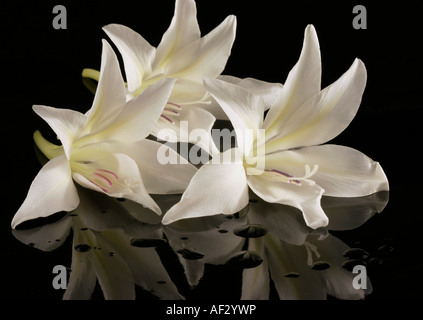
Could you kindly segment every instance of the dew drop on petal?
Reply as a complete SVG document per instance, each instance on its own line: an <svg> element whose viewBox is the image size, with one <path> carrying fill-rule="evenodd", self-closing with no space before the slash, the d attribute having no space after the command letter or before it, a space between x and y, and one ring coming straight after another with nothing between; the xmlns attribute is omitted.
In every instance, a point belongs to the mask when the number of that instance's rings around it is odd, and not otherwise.
<svg viewBox="0 0 423 320"><path fill-rule="evenodd" d="M324 261L318 261L312 264L311 269L320 271L328 269L331 267L330 264Z"/></svg>
<svg viewBox="0 0 423 320"><path fill-rule="evenodd" d="M74 249L79 252L86 252L90 250L91 248L92 247L87 244L79 244L75 246Z"/></svg>
<svg viewBox="0 0 423 320"><path fill-rule="evenodd" d="M227 263L236 266L238 266L242 268L253 268L258 266L263 262L263 258L255 252L247 250L248 251L242 251L237 254L227 261Z"/></svg>
<svg viewBox="0 0 423 320"><path fill-rule="evenodd" d="M299 273L295 272L288 272L290 273L286 273L284 276L284 277L289 278L297 278L301 275Z"/></svg>

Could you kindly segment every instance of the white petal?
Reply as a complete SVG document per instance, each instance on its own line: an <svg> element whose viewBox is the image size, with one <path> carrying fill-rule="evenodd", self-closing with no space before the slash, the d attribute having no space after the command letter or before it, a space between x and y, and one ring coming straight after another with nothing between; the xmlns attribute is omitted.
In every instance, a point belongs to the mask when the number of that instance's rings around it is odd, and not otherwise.
<svg viewBox="0 0 423 320"><path fill-rule="evenodd" d="M309 185L305 182L300 186L292 184L275 181L266 178L261 175L248 175L248 184L253 191L266 202L283 204L295 207L302 211L306 224L310 227L314 229L328 225L328 219L321 206L320 201L324 190L317 185Z"/></svg>
<svg viewBox="0 0 423 320"><path fill-rule="evenodd" d="M322 145L281 152L266 156L266 167L271 167L288 173L295 176L300 176L304 175L304 166L308 164L311 168L316 164L319 166L316 174L311 177L318 185L325 189L325 195L339 197L356 197L368 195L380 191L385 191L389 190L388 182L385 174L379 163L374 161L362 153L352 148L335 145Z"/></svg>
<svg viewBox="0 0 423 320"><path fill-rule="evenodd" d="M268 128L269 132L277 130L289 119L291 115L297 111L297 108L309 98L320 91L321 81L321 61L319 44L316 32L313 26L310 25L306 27L302 51L299 59L297 63L290 72L285 83L278 100L270 109L265 121L265 127Z"/></svg>
<svg viewBox="0 0 423 320"><path fill-rule="evenodd" d="M204 151L199 158L207 158L203 163L208 162L208 154L213 155L217 154L218 150L212 138L211 131L214 123L216 119L211 113L199 107L190 106L192 107L184 107L178 111L179 115L178 116L166 115L173 121L172 123L163 118L160 118L152 132L153 135L163 140L171 142L188 142L198 146ZM186 154L184 158L188 159L188 154Z"/></svg>
<svg viewBox="0 0 423 320"><path fill-rule="evenodd" d="M262 126L264 110L264 103L260 96L255 95L241 87L221 80L213 79L205 79L204 82L205 87L213 97L220 105L227 115L236 131L238 143L238 147L247 155L250 153L254 140L257 134L257 129L260 129Z"/></svg>
<svg viewBox="0 0 423 320"><path fill-rule="evenodd" d="M137 90L142 84L143 77L145 73L151 73L151 67L156 51L156 49L149 44L143 37L131 29L125 26L117 24L111 24L102 28L107 34L116 46L121 54L123 59L126 77L128 84L128 89L132 92Z"/></svg>
<svg viewBox="0 0 423 320"><path fill-rule="evenodd" d="M88 118L88 127L89 133L93 134L101 130L112 122L117 115L121 112L121 108L125 105L126 99L126 91L125 86L120 69L118 60L110 45L103 39L103 44L99 82L97 88L92 107L86 114Z"/></svg>
<svg viewBox="0 0 423 320"><path fill-rule="evenodd" d="M81 185L92 190L104 193L116 198L125 198L139 203L160 215L162 211L150 196L146 190L141 177L138 166L134 160L127 155L116 153L86 165L87 171L95 173L110 172L110 174L103 174L105 178L100 177L95 180L96 177L90 176L85 176L77 172L73 172L73 178Z"/></svg>
<svg viewBox="0 0 423 320"><path fill-rule="evenodd" d="M361 60L356 59L348 71L343 74L338 80L308 100L303 104L292 114L283 119L278 126L278 132L276 137L266 145L266 151L271 152L285 149L322 144L337 136L348 126L356 114L359 107L367 79L366 68Z"/></svg>
<svg viewBox="0 0 423 320"><path fill-rule="evenodd" d="M79 138L80 134L87 122L86 116L76 111L68 109L62 109L50 107L46 106L34 105L33 110L44 120L48 123L62 143L65 153L67 158L70 159L71 154L72 150L72 145L75 139Z"/></svg>
<svg viewBox="0 0 423 320"><path fill-rule="evenodd" d="M258 95L262 98L266 109L274 105L278 97L280 96L283 86L281 83L272 83L252 78L243 78L243 79L232 76L226 75L220 75L217 79L237 85L246 89L253 93L253 94Z"/></svg>
<svg viewBox="0 0 423 320"><path fill-rule="evenodd" d="M147 191L152 194L180 194L184 192L191 180L192 176L196 173L197 169L180 156L177 152L165 145L155 141L145 139L129 147L125 153L127 154L136 161L139 167L144 184ZM175 163L160 164L158 157L160 155L159 150L168 155L168 159L175 159Z"/></svg>
<svg viewBox="0 0 423 320"><path fill-rule="evenodd" d="M189 79L183 79L179 78L176 82L173 90L169 100L170 101L184 107L198 106L203 108L208 105L208 104L211 99L204 87L202 82L193 81Z"/></svg>
<svg viewBox="0 0 423 320"><path fill-rule="evenodd" d="M223 71L230 54L233 43L235 38L236 20L235 16L228 16L221 24L205 36L187 45L173 55L167 66L166 74L173 77L191 80L201 83L205 77L215 78Z"/></svg>
<svg viewBox="0 0 423 320"><path fill-rule="evenodd" d="M160 68L162 64L165 64L168 59L171 59L172 55L186 45L200 38L200 31L196 16L196 3L192 0L176 0L174 16L168 29L164 34L159 45L158 46L153 69Z"/></svg>
<svg viewBox="0 0 423 320"><path fill-rule="evenodd" d="M143 139L149 135L160 116L167 102L173 87L175 79L166 78L159 81L147 88L139 95L126 103L121 112L108 127L101 132L101 136L103 140L115 140L127 143L139 141Z"/></svg>
<svg viewBox="0 0 423 320"><path fill-rule="evenodd" d="M51 160L43 167L33 181L26 198L14 217L11 224L13 229L19 224L25 221L41 217L45 217L57 212L64 211L72 211L79 205L79 199L77 191L71 177L71 173L68 160L62 155Z"/></svg>
<svg viewBox="0 0 423 320"><path fill-rule="evenodd" d="M231 163L225 162L219 157L219 163L209 163L202 166L193 177L182 197L180 202L172 207L165 215L162 222L165 225L181 219L215 215L220 214L232 214L237 212L248 204L248 188L244 168L241 161L236 161ZM220 156L223 158L229 154L234 150L229 150Z"/></svg>

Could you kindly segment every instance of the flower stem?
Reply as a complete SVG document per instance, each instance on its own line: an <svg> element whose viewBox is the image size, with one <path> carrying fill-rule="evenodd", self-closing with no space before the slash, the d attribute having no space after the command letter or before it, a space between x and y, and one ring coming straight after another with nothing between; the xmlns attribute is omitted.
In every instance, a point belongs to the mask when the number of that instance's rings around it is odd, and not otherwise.
<svg viewBox="0 0 423 320"><path fill-rule="evenodd" d="M40 150L49 160L53 158L58 156L63 153L63 147L61 146L56 145L48 141L42 136L41 132L37 130L37 131L34 132L33 137L35 143Z"/></svg>
<svg viewBox="0 0 423 320"><path fill-rule="evenodd" d="M89 78L94 80L99 81L100 73L99 71L94 69L88 68L84 68L82 72L82 77L85 78Z"/></svg>

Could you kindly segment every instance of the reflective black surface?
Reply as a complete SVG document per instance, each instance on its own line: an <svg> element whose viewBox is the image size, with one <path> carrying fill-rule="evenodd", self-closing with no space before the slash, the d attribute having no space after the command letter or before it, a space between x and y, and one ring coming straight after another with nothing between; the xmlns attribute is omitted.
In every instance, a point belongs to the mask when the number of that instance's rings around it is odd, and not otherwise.
<svg viewBox="0 0 423 320"><path fill-rule="evenodd" d="M368 70L368 81L360 110L350 126L332 142L356 148L382 164L390 183L389 201L386 193L359 199L324 199L323 203L330 218L328 228L311 232L303 223L299 214L288 208L252 202L246 210L234 216L221 216L162 227L154 215L147 213L145 223L134 222L127 213L129 202L107 199L97 199L90 191L78 210L27 224L20 230L11 232L10 221L24 199L29 186L40 167L32 141L32 133L39 128L53 142L54 134L30 108L34 103L86 111L92 103L92 94L83 86L80 74L84 67L100 67L102 25L115 22L131 26L156 46L171 20L174 1L139 3L63 2L68 10L68 30L54 30L52 25L54 1L7 5L2 12L3 53L2 120L2 152L4 163L1 176L4 206L1 217L2 244L2 288L9 299L62 299L64 293L70 297L82 290L93 299L113 298L164 299L249 299L328 298L377 300L382 299L421 299L423 260L420 253L420 236L422 224L420 174L421 101L420 96L422 67L417 9L410 2L394 6L363 3L368 8L368 30L356 30L351 26L353 2L334 6L329 3L287 4L282 8L275 2L237 2L217 1L198 4L199 25L204 34L230 14L238 16L237 37L225 73L241 77L252 77L267 81L283 82L299 54L305 25L312 22L317 30L322 50L323 86L331 83L346 70L355 57L362 58ZM354 275L351 271L355 265L365 265L368 272L368 287L364 292L351 287ZM55 276L52 269L57 265L64 265L70 278L68 290L54 289L52 282Z"/></svg>

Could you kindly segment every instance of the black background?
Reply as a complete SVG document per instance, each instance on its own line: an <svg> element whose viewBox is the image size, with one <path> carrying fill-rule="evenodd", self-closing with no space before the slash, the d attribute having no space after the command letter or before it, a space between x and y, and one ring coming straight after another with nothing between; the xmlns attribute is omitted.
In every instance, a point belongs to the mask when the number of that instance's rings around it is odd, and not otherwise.
<svg viewBox="0 0 423 320"><path fill-rule="evenodd" d="M368 299L421 299L423 263L420 236L422 221L421 190L422 164L420 152L422 101L422 27L419 21L420 7L414 2L398 2L394 4L383 2L343 1L337 4L332 2L261 1L197 0L199 26L204 36L230 14L236 15L238 24L236 40L224 74L283 83L289 71L298 59L302 45L304 30L307 24L313 24L318 33L322 55L323 72L322 87L329 85L347 70L357 56L364 61L368 72L368 81L359 112L349 127L332 142L356 148L381 163L388 177L391 189L390 200L386 209L357 230L335 234L351 246L358 239L366 250L371 251L386 243L394 248L389 260L371 279L374 290ZM10 221L24 199L29 186L40 167L34 153L32 133L39 128L49 137L54 137L48 127L31 109L33 103L75 109L84 112L90 108L94 96L82 85L81 70L87 67L99 69L101 53L101 39L106 37L100 27L110 23L119 23L129 26L144 36L152 45L157 46L173 15L174 0L101 2L97 1L62 1L18 2L2 6L0 15L1 31L1 138L2 156L1 185L3 192L3 209L0 216L0 225L4 246L2 254L2 291L11 299L60 299L62 294L51 287L51 269L55 264L70 264L69 248L64 247L53 253L42 253L19 242L11 234ZM59 3L67 8L67 30L55 30L52 25L53 7ZM353 7L359 3L367 8L367 30L355 30L352 25ZM213 291L203 296L213 299Z"/></svg>

